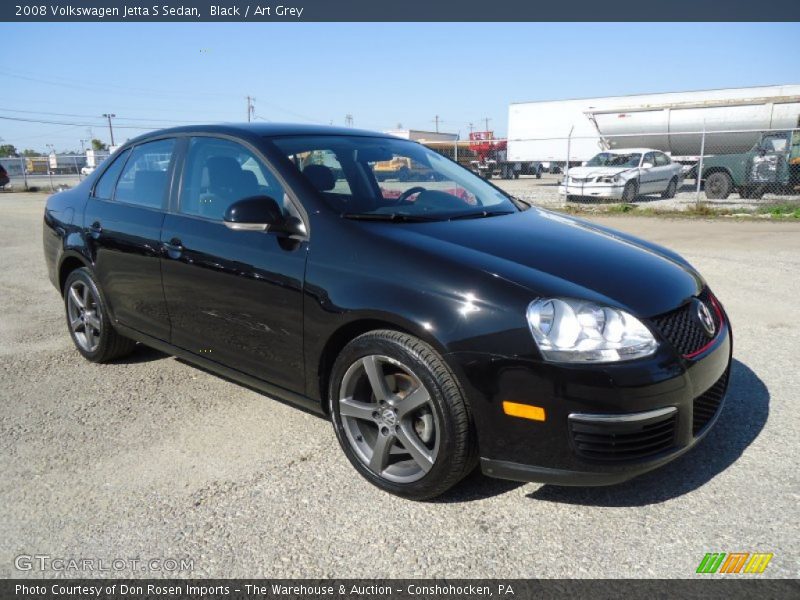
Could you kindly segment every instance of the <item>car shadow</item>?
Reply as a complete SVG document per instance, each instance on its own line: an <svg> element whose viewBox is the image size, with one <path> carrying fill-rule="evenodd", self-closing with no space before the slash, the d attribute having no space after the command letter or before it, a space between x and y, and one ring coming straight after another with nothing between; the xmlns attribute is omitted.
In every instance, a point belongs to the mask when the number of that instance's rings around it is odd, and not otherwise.
<svg viewBox="0 0 800 600"><path fill-rule="evenodd" d="M524 482L505 480L488 477L482 474L480 467L476 467L473 472L458 484L440 496L427 501L432 504L445 503L460 503L481 500L504 494L525 484Z"/></svg>
<svg viewBox="0 0 800 600"><path fill-rule="evenodd" d="M697 446L668 465L624 483L607 487L568 487L544 485L528 495L531 499L570 504L607 507L641 506L660 503L688 493L702 486L733 464L759 435L768 420L770 394L766 385L750 368L737 360L732 361L731 378L723 409L716 424Z"/></svg>
<svg viewBox="0 0 800 600"><path fill-rule="evenodd" d="M138 343L131 354L121 358L112 361L113 364L139 364L169 358L169 355L153 348L140 343Z"/></svg>

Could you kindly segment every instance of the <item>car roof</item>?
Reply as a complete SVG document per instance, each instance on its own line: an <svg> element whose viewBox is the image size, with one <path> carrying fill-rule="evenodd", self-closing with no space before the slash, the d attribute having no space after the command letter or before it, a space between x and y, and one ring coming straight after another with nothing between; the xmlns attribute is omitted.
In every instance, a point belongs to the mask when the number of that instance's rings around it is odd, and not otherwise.
<svg viewBox="0 0 800 600"><path fill-rule="evenodd" d="M308 124L277 123L267 122L265 123L225 123L189 125L153 131L149 132L129 141L128 143L140 142L153 137L160 137L172 134L201 133L213 133L227 135L249 137L257 136L262 137L297 136L330 135L340 135L370 137L396 137L383 133L346 127L342 127Z"/></svg>
<svg viewBox="0 0 800 600"><path fill-rule="evenodd" d="M664 153L663 151L651 148L628 148L624 149L612 149L600 151L603 152L615 154L623 154L642 153L655 152Z"/></svg>

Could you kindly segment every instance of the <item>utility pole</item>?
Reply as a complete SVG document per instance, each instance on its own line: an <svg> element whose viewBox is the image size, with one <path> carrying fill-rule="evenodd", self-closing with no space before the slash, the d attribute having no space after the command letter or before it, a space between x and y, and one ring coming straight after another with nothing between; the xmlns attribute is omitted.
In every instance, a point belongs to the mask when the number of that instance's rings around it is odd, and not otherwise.
<svg viewBox="0 0 800 600"><path fill-rule="evenodd" d="M348 113L345 117L345 123L347 127L352 127L353 125L353 115Z"/></svg>
<svg viewBox="0 0 800 600"><path fill-rule="evenodd" d="M91 140L80 139L79 141L81 145L81 150L82 154L85 154L85 144L86 142L90 142Z"/></svg>
<svg viewBox="0 0 800 600"><path fill-rule="evenodd" d="M255 114L254 102L257 98L249 96L246 96L247 104L247 122L251 122L251 120Z"/></svg>
<svg viewBox="0 0 800 600"><path fill-rule="evenodd" d="M489 121L492 119L488 117L486 117L484 118L485 124L485 131L488 132L489 130Z"/></svg>
<svg viewBox="0 0 800 600"><path fill-rule="evenodd" d="M435 125L435 130L438 134L439 130L439 122L440 118L439 115L435 115L434 119Z"/></svg>
<svg viewBox="0 0 800 600"><path fill-rule="evenodd" d="M474 125L471 121L468 125L469 127L470 134L472 134L474 130Z"/></svg>
<svg viewBox="0 0 800 600"><path fill-rule="evenodd" d="M108 123L111 141L112 148L115 144L114 140L112 123L111 119L115 117L116 117L116 115L112 113L104 113L103 116L104 117L108 119Z"/></svg>

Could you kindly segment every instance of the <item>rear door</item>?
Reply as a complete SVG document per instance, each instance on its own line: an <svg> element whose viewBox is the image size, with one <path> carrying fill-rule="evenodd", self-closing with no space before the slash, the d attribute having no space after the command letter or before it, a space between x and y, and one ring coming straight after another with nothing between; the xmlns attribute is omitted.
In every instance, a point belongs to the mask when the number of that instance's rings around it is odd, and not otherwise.
<svg viewBox="0 0 800 600"><path fill-rule="evenodd" d="M255 149L231 139L200 136L190 138L183 165L177 202L165 219L160 240L165 250L162 266L164 287L172 324L172 344L206 358L297 392L304 392L302 292L308 241L287 238L271 233L228 229L223 222L223 215L231 203L249 196L267 195L282 203L287 214L298 215L284 185Z"/></svg>
<svg viewBox="0 0 800 600"><path fill-rule="evenodd" d="M139 144L119 155L98 180L86 205L84 222L94 263L94 272L115 319L122 324L154 337L164 340L169 339L170 325L161 280L160 249L160 233L165 214L164 210L171 186L176 142L173 137Z"/></svg>

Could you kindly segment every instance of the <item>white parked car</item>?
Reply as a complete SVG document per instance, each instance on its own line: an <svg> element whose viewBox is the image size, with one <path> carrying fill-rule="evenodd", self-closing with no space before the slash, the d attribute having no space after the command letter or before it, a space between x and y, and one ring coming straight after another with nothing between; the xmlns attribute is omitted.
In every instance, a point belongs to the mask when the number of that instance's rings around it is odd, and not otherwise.
<svg viewBox="0 0 800 600"><path fill-rule="evenodd" d="M638 196L658 193L663 198L672 198L683 181L683 170L681 164L673 162L669 156L662 152L646 148L642 149L610 150L601 152L579 167L573 167L568 170L559 188L559 193L568 197L595 197L607 199L619 199L625 202L631 202Z"/></svg>
<svg viewBox="0 0 800 600"><path fill-rule="evenodd" d="M87 166L89 165L82 167L80 171L81 175L86 176L90 175L95 169L97 167L93 166Z"/></svg>

